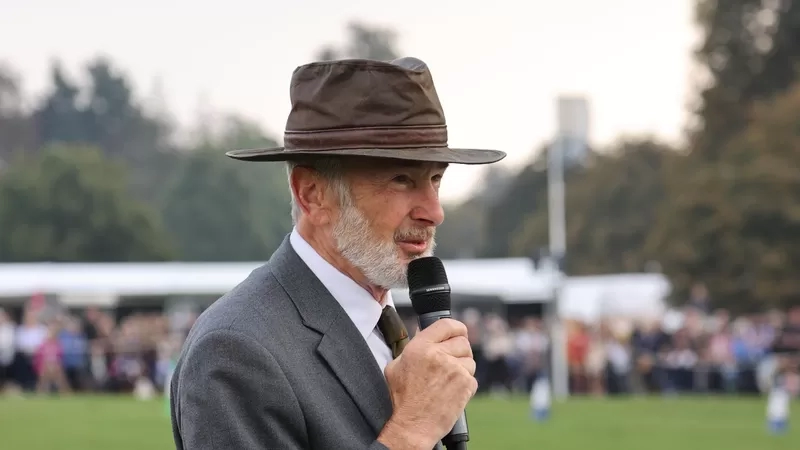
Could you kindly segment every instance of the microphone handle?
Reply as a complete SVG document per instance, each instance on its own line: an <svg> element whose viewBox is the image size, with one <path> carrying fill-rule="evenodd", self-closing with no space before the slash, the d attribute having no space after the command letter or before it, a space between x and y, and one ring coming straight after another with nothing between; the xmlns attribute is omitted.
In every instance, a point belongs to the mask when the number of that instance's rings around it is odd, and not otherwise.
<svg viewBox="0 0 800 450"><path fill-rule="evenodd" d="M452 318L451 311L447 310L437 311L420 315L419 315L418 319L420 328L422 330L430 326L436 321L440 319L447 318Z"/></svg>
<svg viewBox="0 0 800 450"><path fill-rule="evenodd" d="M468 426L465 411L463 411L452 429L441 441L448 450L467 450L467 445L466 443L469 439ZM420 315L418 318L420 330L425 329L436 321L445 318L452 318L451 311L447 310L443 310Z"/></svg>

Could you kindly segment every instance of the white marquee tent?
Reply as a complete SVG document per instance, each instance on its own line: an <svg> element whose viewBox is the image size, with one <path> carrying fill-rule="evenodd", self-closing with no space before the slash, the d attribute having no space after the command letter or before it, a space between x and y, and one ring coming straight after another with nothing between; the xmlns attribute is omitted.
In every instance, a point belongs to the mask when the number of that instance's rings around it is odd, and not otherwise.
<svg viewBox="0 0 800 450"><path fill-rule="evenodd" d="M264 263L256 262L230 263L189 263L168 262L164 263L54 263L0 264L0 299L27 297L36 292L59 296L66 304L99 304L110 307L120 297L138 297L183 295L220 296L246 278L249 273ZM557 278L552 275L537 273L531 261L524 258L510 259L458 260L444 262L453 292L458 294L495 296L506 302L545 302L551 299ZM410 304L406 290L394 290L393 295L397 304Z"/></svg>
<svg viewBox="0 0 800 450"><path fill-rule="evenodd" d="M91 304L106 307L114 306L121 298L140 297L192 296L219 297L243 280L262 262L223 263L190 263L168 262L163 263L52 263L0 264L0 305L41 293L56 296L67 306L85 306ZM665 298L670 290L669 282L661 274L621 274L586 277L570 277L563 279L558 309L562 317L596 320L601 316L611 314L634 315L649 315L663 311ZM561 275L551 271L537 271L532 261L526 258L450 260L444 262L453 294L496 298L506 304L521 303L545 303L553 300ZM396 305L411 305L406 290L394 290L393 295Z"/></svg>

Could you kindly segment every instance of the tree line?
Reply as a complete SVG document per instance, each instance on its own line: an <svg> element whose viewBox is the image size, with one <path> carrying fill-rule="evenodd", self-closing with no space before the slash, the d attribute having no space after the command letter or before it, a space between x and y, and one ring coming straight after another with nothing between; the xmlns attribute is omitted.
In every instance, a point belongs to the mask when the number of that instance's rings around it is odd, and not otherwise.
<svg viewBox="0 0 800 450"><path fill-rule="evenodd" d="M593 148L585 162L567 169L567 273L577 275L662 270L675 284L675 301L681 303L691 283L701 281L709 287L715 304L739 312L800 303L800 224L800 87L797 74L800 51L800 1L697 0L696 19L704 37L696 53L697 85L692 127L686 131L686 144L677 148L649 136L624 136L607 148ZM224 149L275 145L275 139L247 118L231 116L198 125L190 143L176 144L174 128L166 112L137 95L128 77L108 59L95 59L85 66L88 82L81 85L54 64L49 92L32 107L22 100L12 67L0 71L0 261L142 261L165 260L208 261L265 260L290 229L286 175L282 165L238 163L222 156ZM447 218L438 235L438 252L442 258L534 256L547 246L547 143L543 143L523 168L487 167L480 189L464 203L446 206ZM321 48L318 58L365 57L387 60L398 56L394 31L355 23L349 26L349 43L343 48Z"/></svg>

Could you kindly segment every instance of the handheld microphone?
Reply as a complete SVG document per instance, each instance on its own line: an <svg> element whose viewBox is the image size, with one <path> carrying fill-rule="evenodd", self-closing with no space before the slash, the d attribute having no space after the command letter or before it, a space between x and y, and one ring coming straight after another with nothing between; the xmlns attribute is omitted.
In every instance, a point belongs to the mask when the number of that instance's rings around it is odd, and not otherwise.
<svg viewBox="0 0 800 450"><path fill-rule="evenodd" d="M420 330L425 329L439 319L451 317L451 292L444 266L439 258L431 256L415 259L409 262L407 275L410 300L418 318ZM469 439L468 425L465 412L462 412L451 431L441 441L448 450L466 450Z"/></svg>

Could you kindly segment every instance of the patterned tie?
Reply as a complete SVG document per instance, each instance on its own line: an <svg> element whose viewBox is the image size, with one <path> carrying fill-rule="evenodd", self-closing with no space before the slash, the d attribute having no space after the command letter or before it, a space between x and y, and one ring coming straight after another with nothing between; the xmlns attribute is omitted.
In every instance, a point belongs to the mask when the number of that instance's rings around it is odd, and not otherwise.
<svg viewBox="0 0 800 450"><path fill-rule="evenodd" d="M384 337L387 344L392 349L393 358L397 358L402 352L409 340L408 332L402 320L394 308L390 306L385 306L378 323L378 327Z"/></svg>

